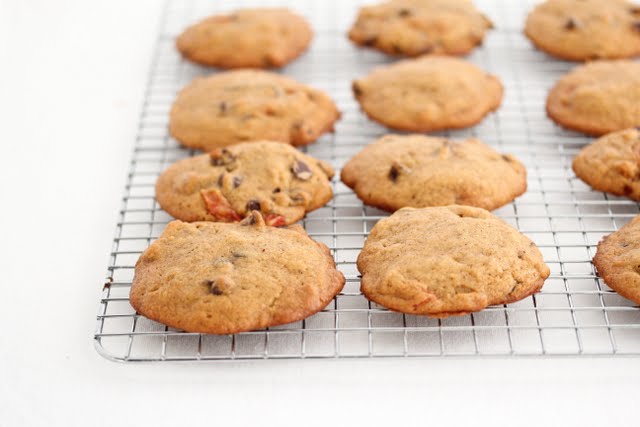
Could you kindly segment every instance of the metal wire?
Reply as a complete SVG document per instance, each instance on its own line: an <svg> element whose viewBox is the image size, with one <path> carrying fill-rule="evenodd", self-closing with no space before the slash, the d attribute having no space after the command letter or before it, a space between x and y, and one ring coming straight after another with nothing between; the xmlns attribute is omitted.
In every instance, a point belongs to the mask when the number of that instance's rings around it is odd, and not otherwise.
<svg viewBox="0 0 640 427"><path fill-rule="evenodd" d="M359 291L359 278L354 261L375 222L389 214L363 204L335 177L332 183L335 196L327 206L309 214L302 223L312 237L328 245L347 280L345 288L323 311L299 323L229 336L214 336L173 330L136 314L129 304L128 295L135 262L140 254L161 232L171 218L155 203L153 186L158 174L174 161L196 154L179 146L167 133L168 111L177 91L195 77L212 71L181 60L174 48L174 38L186 25L210 13L250 5L246 2L213 2L192 0L167 2L156 45L127 184L124 193L99 310L95 339L99 352L110 359L124 361L207 360L294 358L311 358L520 355L640 355L640 309L612 291L596 276L591 260L601 237L619 228L639 212L637 203L594 191L573 176L570 165L573 155L590 140L581 135L560 129L545 117L544 102L549 87L572 66L537 52L521 34L521 26L532 3L503 0L476 1L497 25L485 42L468 59L500 77L506 89L501 109L474 128L442 134L454 138L477 137L501 151L515 154L528 166L528 191L520 199L494 212L537 242L552 273L540 294L510 305L494 306L476 314L440 320L394 313L366 300ZM350 81L390 59L378 53L353 47L344 36L360 2L314 0L302 2L288 1L261 2L266 5L288 5L308 17L317 33L311 50L281 72L329 92L344 113L334 135L326 135L303 151L330 162L337 170L366 144L388 131L365 118L350 93Z"/></svg>

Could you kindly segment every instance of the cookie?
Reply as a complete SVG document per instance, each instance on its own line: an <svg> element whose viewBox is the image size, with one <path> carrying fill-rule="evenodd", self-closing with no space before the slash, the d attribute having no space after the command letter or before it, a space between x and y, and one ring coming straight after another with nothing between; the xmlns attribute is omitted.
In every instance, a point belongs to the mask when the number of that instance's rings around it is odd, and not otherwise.
<svg viewBox="0 0 640 427"><path fill-rule="evenodd" d="M280 226L294 223L303 217L305 213L323 207L332 197L330 178L335 174L330 165L325 162L304 154L289 145L276 142L261 141L235 145L227 148L217 149L210 153L181 160L172 165L160 175L156 183L156 198L161 207L175 218L185 221L213 221L230 222L239 221L254 209L260 211L269 225Z"/></svg>
<svg viewBox="0 0 640 427"><path fill-rule="evenodd" d="M501 102L503 93L502 85L497 78L486 73L471 63L455 58L440 56L424 56L417 59L405 60L374 69L368 76L354 81L352 86L353 92L361 107L370 118L391 128L410 131L424 132L468 127L478 123L490 112L498 108Z"/></svg>
<svg viewBox="0 0 640 427"><path fill-rule="evenodd" d="M594 189L620 196L625 196L640 202L640 129L630 129L609 134L597 140L580 151L573 161L572 167L577 176Z"/></svg>
<svg viewBox="0 0 640 427"><path fill-rule="evenodd" d="M185 58L200 64L224 68L263 68L282 67L297 57L307 49L313 36L312 29L304 18L284 8L258 8L254 9L241 9L229 14L211 16L187 28L176 40L176 47Z"/></svg>
<svg viewBox="0 0 640 427"><path fill-rule="evenodd" d="M564 127L592 135L599 136L611 132L622 130L640 125L640 63L626 60L616 61L598 61L582 65L567 74L559 80L549 93L546 104L547 113L550 118Z"/></svg>
<svg viewBox="0 0 640 427"><path fill-rule="evenodd" d="M607 285L619 294L628 299L640 305L640 216L637 216L619 230L605 237L599 242L596 254L593 261L599 275Z"/></svg>
<svg viewBox="0 0 640 427"><path fill-rule="evenodd" d="M526 169L514 156L500 154L475 138L457 142L446 139L419 135L388 135L367 146L350 160L342 169L341 178L344 183L355 191L359 198L367 204L391 211L406 207L444 206L454 204L469 205L492 210L504 205L527 190Z"/></svg>
<svg viewBox="0 0 640 427"><path fill-rule="evenodd" d="M340 116L335 104L325 93L278 74L255 70L234 70L194 80L179 93L171 109L169 129L172 136L185 146L206 151L242 142L257 140L270 140L288 143L297 146L305 145L313 142L324 133L333 130L333 126Z"/></svg>
<svg viewBox="0 0 640 427"><path fill-rule="evenodd" d="M482 43L487 30L493 28L492 22L475 8L470 0L391 0L380 4L361 8L356 21L350 30L348 36L356 45L372 47L391 55L417 56L429 53L460 55L466 54Z"/></svg>
<svg viewBox="0 0 640 427"><path fill-rule="evenodd" d="M186 331L217 334L229 334L269 327L301 320L323 309L343 287L345 278L337 269L329 250L325 245L315 242L297 225L285 229L266 226L259 212L255 211L240 224L204 222L187 223L179 221L169 223L162 235L143 252L135 266L135 274L130 293L130 303L141 315L169 326Z"/></svg>
<svg viewBox="0 0 640 427"><path fill-rule="evenodd" d="M597 59L617 59L640 55L640 5L620 0L548 0L534 8L528 16L525 26L525 33L536 47L554 56L571 61L583 61Z"/></svg>
<svg viewBox="0 0 640 427"><path fill-rule="evenodd" d="M377 223L371 231L357 260L357 266L362 275L361 290L367 298L394 311L442 318L479 311L491 305L512 303L539 291L550 272L535 244L515 229L484 209L466 206L452 205L419 209L404 208Z"/></svg>

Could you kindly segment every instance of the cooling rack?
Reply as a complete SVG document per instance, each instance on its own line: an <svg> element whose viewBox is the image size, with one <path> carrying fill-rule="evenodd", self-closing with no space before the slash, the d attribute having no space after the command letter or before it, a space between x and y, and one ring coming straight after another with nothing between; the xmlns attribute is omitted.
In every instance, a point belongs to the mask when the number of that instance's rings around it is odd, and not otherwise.
<svg viewBox="0 0 640 427"><path fill-rule="evenodd" d="M162 231L171 218L155 203L153 186L158 174L174 161L196 154L179 146L167 133L168 113L176 92L193 78L213 71L183 61L174 49L174 38L186 25L210 13L254 5L286 5L306 16L314 25L315 37L311 50L281 72L329 92L344 114L333 135L326 135L303 151L328 161L337 169L369 142L389 131L366 119L351 94L349 82L390 59L378 53L353 47L344 36L363 1L198 1L167 1L159 30L137 136L97 318L95 341L98 351L107 358L120 361L187 361L291 358L403 357L456 356L640 355L640 309L612 291L596 276L591 260L601 237L618 229L639 212L637 203L591 190L574 176L570 166L573 155L590 140L581 135L560 129L545 117L544 104L548 88L573 65L536 52L522 34L522 24L533 2L506 0L476 0L476 4L497 24L486 40L468 59L500 77L506 89L502 107L475 128L441 134L456 138L476 136L500 151L516 154L528 169L528 192L495 213L531 238L539 246L552 273L541 292L518 303L491 307L476 314L440 320L394 313L366 300L361 294L355 260L370 229L386 213L364 205L335 177L332 183L335 196L327 206L309 214L301 223L312 237L327 244L347 281L343 291L322 311L304 321L253 332L220 336L181 332L139 316L129 304L128 297L135 262L140 254Z"/></svg>

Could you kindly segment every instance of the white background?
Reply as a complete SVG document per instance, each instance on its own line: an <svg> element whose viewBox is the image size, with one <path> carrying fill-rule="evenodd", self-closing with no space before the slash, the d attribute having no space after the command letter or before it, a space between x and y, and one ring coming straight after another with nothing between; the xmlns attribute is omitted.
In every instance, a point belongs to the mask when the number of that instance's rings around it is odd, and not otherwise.
<svg viewBox="0 0 640 427"><path fill-rule="evenodd" d="M118 364L102 359L93 348L92 337L105 268L126 175L161 4L151 0L95 2L82 1L0 1L0 225L0 426L183 425L190 423L214 425L327 425L379 423L506 425L635 425L640 369L638 358L598 359L494 359L306 361L279 361L191 364Z"/></svg>

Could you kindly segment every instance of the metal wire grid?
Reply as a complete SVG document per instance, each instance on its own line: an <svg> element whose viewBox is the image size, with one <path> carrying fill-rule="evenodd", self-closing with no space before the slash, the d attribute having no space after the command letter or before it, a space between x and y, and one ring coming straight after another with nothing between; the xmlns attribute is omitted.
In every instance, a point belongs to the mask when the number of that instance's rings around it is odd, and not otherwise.
<svg viewBox="0 0 640 427"><path fill-rule="evenodd" d="M159 173L176 160L193 155L193 151L182 148L167 134L168 111L177 91L194 77L212 71L183 62L174 50L173 40L181 29L198 18L217 11L249 6L248 2L175 1L167 3L153 61L127 185L124 194L99 311L95 340L99 352L110 359L124 361L210 360L274 358L308 358L515 355L640 355L640 311L629 301L612 292L595 274L591 261L601 237L619 228L639 212L637 203L593 191L576 178L570 168L572 157L589 139L556 127L544 115L544 101L549 87L572 66L535 51L521 34L521 25L532 3L503 0L477 1L477 5L493 19L497 28L469 60L500 76L505 88L505 98L499 111L474 128L442 134L452 137L476 136L503 152L514 153L528 166L528 193L495 213L533 239L540 248L552 272L541 293L507 306L495 306L471 315L440 320L391 312L366 300L359 291L359 277L354 262L369 231L386 213L364 205L335 177L332 183L335 196L327 206L309 214L302 224L314 239L327 243L347 281L345 288L323 311L303 321L266 330L222 336L180 332L137 315L127 301L134 265L140 253L158 236L171 218L155 203L153 185ZM317 34L311 51L282 72L329 92L344 114L333 135L326 135L304 151L330 162L337 168L370 141L388 131L364 118L350 92L350 81L389 59L380 54L351 46L344 35L357 10L357 2L327 2L320 0L300 2L288 1L260 2L269 5L287 5L309 17Z"/></svg>

